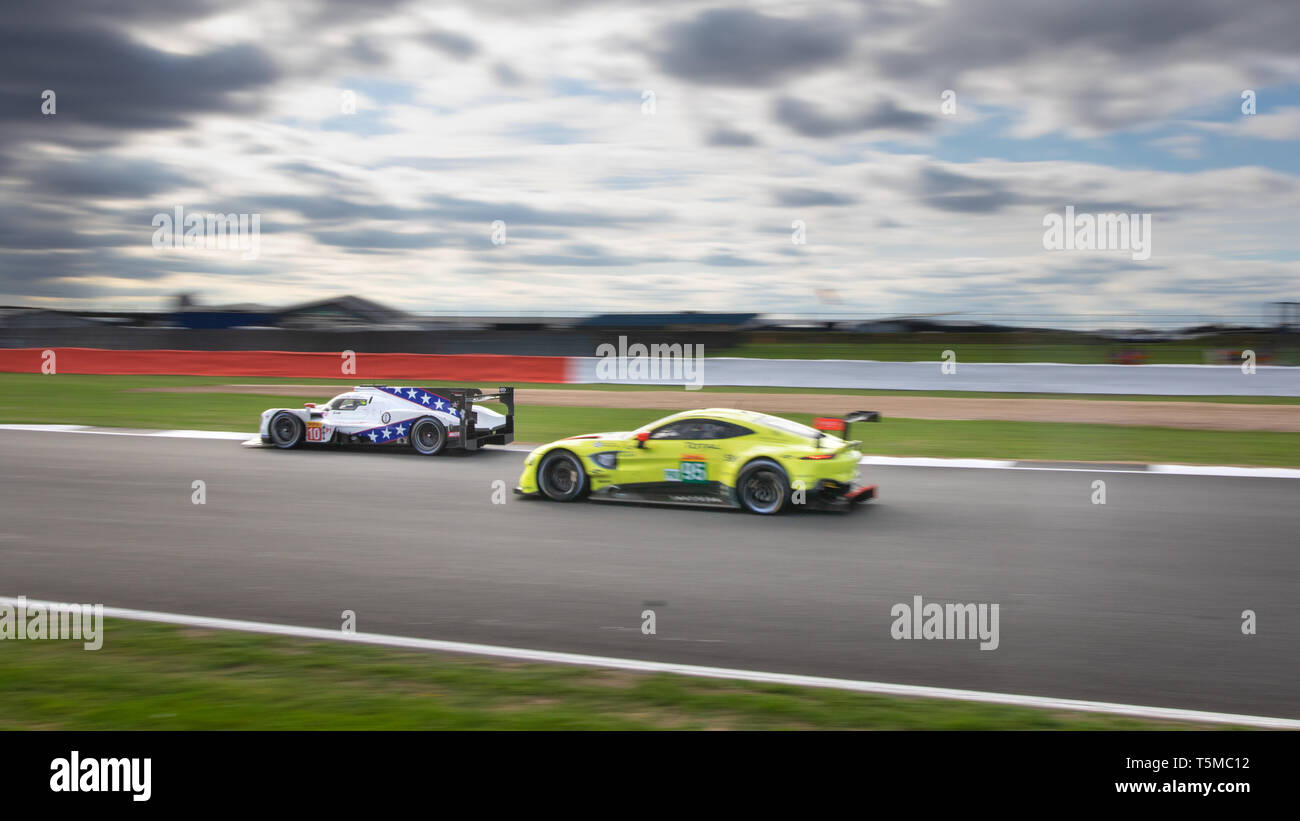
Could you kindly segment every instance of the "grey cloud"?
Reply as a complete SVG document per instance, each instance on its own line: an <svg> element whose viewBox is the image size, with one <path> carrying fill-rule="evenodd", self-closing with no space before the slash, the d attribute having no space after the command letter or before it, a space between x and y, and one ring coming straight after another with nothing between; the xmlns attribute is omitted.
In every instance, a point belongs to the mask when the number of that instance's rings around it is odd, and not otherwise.
<svg viewBox="0 0 1300 821"><path fill-rule="evenodd" d="M787 19L768 16L744 9L708 9L691 20L667 25L659 34L658 40L668 43L666 49L656 55L660 67L670 75L695 82L743 86L762 86L799 71L807 71L838 63L851 52L852 39L846 27L835 18Z"/></svg>
<svg viewBox="0 0 1300 821"><path fill-rule="evenodd" d="M456 32L445 30L437 30L425 34L421 37L421 41L449 55L462 60L467 59L475 55L479 49L478 43L467 36Z"/></svg>
<svg viewBox="0 0 1300 821"><path fill-rule="evenodd" d="M430 233L408 233L379 230L360 229L343 231L313 232L313 236L321 243L329 245L371 250L384 249L404 250L436 247L445 244L441 236Z"/></svg>
<svg viewBox="0 0 1300 821"><path fill-rule="evenodd" d="M427 198L423 206L411 208L382 203L371 203L331 196L274 195L251 198L249 208L254 211L291 211L313 222L349 222L362 219L385 221L411 220L428 222L435 220L456 223L480 223L486 226L497 220L503 220L510 226L584 227L618 225L633 221L644 222L658 219L651 217L621 217L613 215L556 209L540 209L517 203L480 201L445 195L438 195Z"/></svg>
<svg viewBox="0 0 1300 821"><path fill-rule="evenodd" d="M579 267L620 267L659 262L670 262L671 258L663 256L648 256L642 257L616 254L598 246L587 244L575 244L566 247L565 253L530 254L520 257L518 261L526 264L548 266Z"/></svg>
<svg viewBox="0 0 1300 821"><path fill-rule="evenodd" d="M190 116L206 111L245 112L249 107L232 93L267 86L280 75L271 60L257 47L241 45L193 56L169 54L138 43L111 29L0 28L0 122L43 126L38 132L43 139L59 139L68 125L86 125L112 129L148 129L182 126ZM52 89L57 95L57 114L46 118L40 113L41 90Z"/></svg>
<svg viewBox="0 0 1300 821"><path fill-rule="evenodd" d="M757 145L758 141L752 134L726 127L720 127L713 130L707 137L707 144L714 146L731 147L748 147Z"/></svg>
<svg viewBox="0 0 1300 821"><path fill-rule="evenodd" d="M764 263L730 254L715 254L701 258L699 261L704 264L716 267L746 267L762 265Z"/></svg>
<svg viewBox="0 0 1300 821"><path fill-rule="evenodd" d="M1000 182L977 178L930 166L921 171L917 185L917 193L921 201L928 206L941 210L964 213L992 213L1025 200L1019 195L1006 189Z"/></svg>
<svg viewBox="0 0 1300 821"><path fill-rule="evenodd" d="M929 129L936 120L936 116L900 108L891 100L882 100L867 110L859 113L839 117L826 114L816 106L792 97L781 97L774 104L774 117L780 122L803 136L818 138L838 137L867 131L882 130L912 132L922 132Z"/></svg>
<svg viewBox="0 0 1300 821"><path fill-rule="evenodd" d="M153 281L178 274L199 274L213 276L280 276L281 272L268 263L238 259L238 251L232 251L229 260L216 260L200 255L177 251L146 255L124 254L108 249L73 250L55 254L0 250L0 293L79 298L105 293L118 293L111 288L101 292L87 287L87 283L68 281L101 278L131 281Z"/></svg>
<svg viewBox="0 0 1300 821"><path fill-rule="evenodd" d="M537 226L572 227L617 225L633 220L628 217L554 209L543 210L520 204L487 202L442 195L429 198L433 208L432 215L447 220L459 222L478 222L488 224L496 220L504 220L508 225L515 224ZM639 217L635 221L644 222L648 219Z"/></svg>
<svg viewBox="0 0 1300 821"><path fill-rule="evenodd" d="M642 264L659 260L648 258L642 258L612 255L596 256L586 256L555 254L535 254L520 257L518 261L529 265L575 267L618 267Z"/></svg>
<svg viewBox="0 0 1300 821"><path fill-rule="evenodd" d="M492 68L493 75L501 85L512 86L516 86L522 84L524 79L518 72L509 65L503 62L498 62Z"/></svg>
<svg viewBox="0 0 1300 821"><path fill-rule="evenodd" d="M16 250L71 250L87 248L103 248L137 244L144 245L150 241L152 229L148 220L139 224L139 229L133 232L126 226L98 224L84 214L65 209L26 206L0 206L0 248ZM96 231L85 231L92 226ZM126 230L104 230L108 228Z"/></svg>
<svg viewBox="0 0 1300 821"><path fill-rule="evenodd" d="M34 168L24 175L30 189L42 195L55 195L73 197L139 198L191 184L190 178L165 165L145 160L130 160L111 158L99 158L49 164Z"/></svg>
<svg viewBox="0 0 1300 821"><path fill-rule="evenodd" d="M346 50L347 54L357 61L369 66L379 66L388 62L385 54L375 46L371 39L363 36L354 37Z"/></svg>
<svg viewBox="0 0 1300 821"><path fill-rule="evenodd" d="M774 197L777 204L781 206L792 207L837 206L850 205L859 201L856 197L820 190L804 188L785 189L775 192Z"/></svg>
<svg viewBox="0 0 1300 821"><path fill-rule="evenodd" d="M340 175L330 170L319 167L307 162L296 161L278 164L276 169L292 175L306 175L325 178L331 181L336 181L344 179Z"/></svg>
<svg viewBox="0 0 1300 821"><path fill-rule="evenodd" d="M390 220L418 219L429 215L428 210L403 208L381 203L362 203L329 196L283 195L251 198L252 210L262 212L280 210L292 211L312 221L352 221L360 219Z"/></svg>
<svg viewBox="0 0 1300 821"><path fill-rule="evenodd" d="M975 0L929 10L928 19L920 24L916 41L924 47L909 51L893 50L877 52L877 63L893 77L942 76L989 67L1013 65L1032 53L1055 54L1064 48L1085 46L1124 57L1149 55L1181 44L1195 48L1198 38L1210 37L1235 46L1266 47L1293 43L1294 37L1266 31L1267 22L1280 23L1289 16L1293 31L1294 15L1277 15L1281 4L1260 0L1229 4L1210 0L1150 0L1137 4L1123 0L1091 0L1087 3L1045 3L1038 0ZM1011 21L1011 25L998 25L997 21Z"/></svg>
<svg viewBox="0 0 1300 821"><path fill-rule="evenodd" d="M43 0L11 0L0 8L0 25L9 26L31 25L55 19L75 22L75 24L108 23L117 24L142 21L155 22L168 22L206 17L226 9L229 4L223 0L170 0L164 3L153 0L117 0L112 3L105 3L100 0L62 0L55 6Z"/></svg>
<svg viewBox="0 0 1300 821"><path fill-rule="evenodd" d="M1081 186L1072 190L1060 181L1048 182L1038 177L1012 174L995 177L970 175L931 163L903 179L874 178L873 183L891 187L931 208L955 213L978 214L995 213L1011 206L1034 205L1049 211L1061 212L1067 204L1073 206L1077 213L1153 213L1184 211L1195 206L1187 203L1175 205L1153 201L1145 203L1100 197L1093 190L1098 186Z"/></svg>
<svg viewBox="0 0 1300 821"><path fill-rule="evenodd" d="M1300 23L1300 10L1294 4L1263 0L1224 3L1217 0L1149 0L1137 4L1124 0L1092 0L1086 3L1054 3L1035 0L974 0L918 11L906 28L909 46L873 50L869 57L883 76L912 85L960 89L964 76L977 71L987 86L992 71L1008 72L1003 82L1022 85L1028 104L1044 93L1021 82L1018 78L1066 68L1061 56L1066 50L1076 52L1090 69L1072 75L1065 99L1067 122L1101 130L1124 128L1167 114L1157 98L1166 88L1138 82L1117 91L1115 77L1124 76L1140 81L1144 72L1185 64L1199 67L1217 64L1242 68L1260 84L1287 81L1278 72L1294 56L1295 33Z"/></svg>

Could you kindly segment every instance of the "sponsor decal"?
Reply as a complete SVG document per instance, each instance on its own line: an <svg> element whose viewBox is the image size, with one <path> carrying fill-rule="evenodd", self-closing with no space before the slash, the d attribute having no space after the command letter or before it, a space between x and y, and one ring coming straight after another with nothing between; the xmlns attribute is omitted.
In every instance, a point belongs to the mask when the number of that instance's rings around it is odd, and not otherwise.
<svg viewBox="0 0 1300 821"><path fill-rule="evenodd" d="M705 483L709 482L707 462L703 456L684 456L678 468L665 468L664 473L664 480L671 482L698 483Z"/></svg>
<svg viewBox="0 0 1300 821"><path fill-rule="evenodd" d="M681 462L679 468L680 481L687 483L705 483L709 482L707 461L702 457L694 457L686 456Z"/></svg>

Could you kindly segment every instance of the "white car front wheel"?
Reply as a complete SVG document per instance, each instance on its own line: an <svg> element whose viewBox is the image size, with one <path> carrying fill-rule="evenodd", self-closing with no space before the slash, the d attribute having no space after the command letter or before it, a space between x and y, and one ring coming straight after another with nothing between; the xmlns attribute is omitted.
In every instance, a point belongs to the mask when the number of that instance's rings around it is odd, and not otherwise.
<svg viewBox="0 0 1300 821"><path fill-rule="evenodd" d="M285 411L276 414L271 420L269 426L269 431L272 443L277 448L286 449L296 447L302 442L304 435L304 426L301 420L293 414Z"/></svg>

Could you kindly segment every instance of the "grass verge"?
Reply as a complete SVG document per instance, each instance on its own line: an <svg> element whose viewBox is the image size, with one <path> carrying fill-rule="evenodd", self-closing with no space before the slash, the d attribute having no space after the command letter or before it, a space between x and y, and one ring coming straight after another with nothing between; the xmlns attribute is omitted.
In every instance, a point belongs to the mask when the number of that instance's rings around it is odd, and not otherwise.
<svg viewBox="0 0 1300 821"><path fill-rule="evenodd" d="M170 375L110 376L102 375L60 374L53 377L35 374L0 373L0 414L7 410L19 411L33 400L40 401L47 397L55 401L64 396L88 404L110 397L116 402L131 402L130 397L121 395L137 389L174 386L279 385L336 385L340 391L369 380L360 378L330 379L275 377L225 377ZM708 386L707 392L833 395L938 397L1012 399L1062 399L1100 401L1207 402L1238 404L1300 404L1300 397L1211 395L1167 396L1144 394L1085 394L1029 392L931 391L906 391L840 388L812 388L753 386ZM682 392L683 388L652 385L526 383L517 381L514 386L520 389L635 392ZM477 387L487 390L497 388L497 383L453 383L459 387ZM438 380L413 380L427 387L448 386L454 384ZM322 391L321 399L329 398L329 391ZM269 387L266 395L275 395L274 389Z"/></svg>
<svg viewBox="0 0 1300 821"><path fill-rule="evenodd" d="M838 359L892 361L940 361L943 350L954 350L959 361L971 363L1033 363L1108 364L1112 356L1128 349L1138 348L1147 355L1147 364L1204 364L1206 350L1251 348L1276 354L1276 364L1295 362L1297 351L1293 348L1274 351L1274 344L1265 339L1209 340L1179 340L1126 344L967 342L952 338L939 338L928 342L861 341L857 342L755 342L709 351L708 356L786 359Z"/></svg>
<svg viewBox="0 0 1300 821"><path fill-rule="evenodd" d="M1294 467L1300 465L1295 433L1216 431L1069 423L917 420L892 418L879 425L855 427L855 434L865 439L865 451L879 455L1082 461L1219 464ZM254 431L261 411L273 406L297 406L303 399L276 396L269 387L268 394L142 393L135 388L175 384L227 384L230 380L200 381L203 377L117 377L66 375L50 376L0 374L0 423L77 424L143 428ZM544 442L579 433L633 429L668 414L658 409L526 406L518 410L516 435L519 442ZM813 413L781 415L810 424Z"/></svg>
<svg viewBox="0 0 1300 821"><path fill-rule="evenodd" d="M77 641L2 642L0 650L0 729L122 730L239 729L280 730L443 729L556 730L731 729L1017 730L1088 729L1097 730L1216 729L1212 726L965 702L870 695L843 691L465 657L109 619L103 649L87 653Z"/></svg>

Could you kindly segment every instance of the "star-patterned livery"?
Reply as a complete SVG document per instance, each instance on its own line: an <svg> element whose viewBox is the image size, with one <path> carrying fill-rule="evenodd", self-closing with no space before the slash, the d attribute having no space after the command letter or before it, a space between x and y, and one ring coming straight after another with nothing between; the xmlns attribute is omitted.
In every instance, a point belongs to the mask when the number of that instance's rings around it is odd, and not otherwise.
<svg viewBox="0 0 1300 821"><path fill-rule="evenodd" d="M429 390L416 387L399 387L377 386L378 390L417 405L449 414L455 417L459 416L454 403L448 398Z"/></svg>
<svg viewBox="0 0 1300 821"><path fill-rule="evenodd" d="M409 420L356 432L350 435L368 441L372 444L390 444L398 441L407 435L409 431Z"/></svg>

